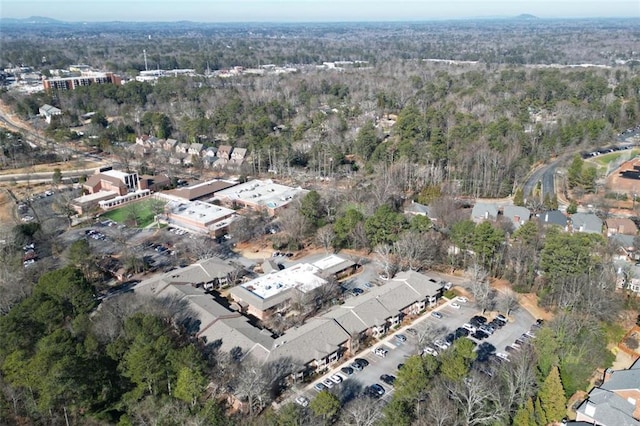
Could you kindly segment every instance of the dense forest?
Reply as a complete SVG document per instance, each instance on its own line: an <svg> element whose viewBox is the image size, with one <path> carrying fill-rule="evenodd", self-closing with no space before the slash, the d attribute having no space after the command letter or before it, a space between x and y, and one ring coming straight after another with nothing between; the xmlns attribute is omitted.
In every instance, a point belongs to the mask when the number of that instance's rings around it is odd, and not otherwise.
<svg viewBox="0 0 640 426"><path fill-rule="evenodd" d="M44 129L48 138L58 143L85 144L124 160L122 148L144 133L212 146L223 142L249 149L251 158L241 171L243 176L267 174L293 182L302 177L330 177L331 187L318 185L279 218L279 231L272 239L274 249L294 250L311 245L330 250L357 249L375 261L386 276L407 269L459 270L465 273L479 309L517 310L518 292L535 294L540 304L556 314L538 330L534 343L509 363L491 364L483 347L476 350L463 338L441 357L410 357L398 374L393 397L385 407L355 389L342 393L321 392L306 410L290 403L275 411L268 405L279 397L292 365L255 365L195 339L185 306L170 299L152 300L130 294L100 302L95 297L103 282L92 273L93 253L84 239L65 247L54 230L24 224L15 227L0 251L0 422L31 424L140 424L181 425L252 424L539 425L564 418L567 398L586 387L595 368L610 366L613 356L606 346L621 339L620 317L638 309L637 300L615 290L615 272L611 261L615 251L600 235L566 233L530 222L516 230L507 221L477 224L469 220L467 196L502 197L515 193L514 203L524 204L519 188L534 164L561 155L611 143L618 132L638 124L640 117L640 77L632 48L638 42L637 20L621 21L494 21L482 23L374 24L349 28L336 24L302 28L294 25L224 26L181 24L126 26L115 23L92 29L61 23L19 34L16 27L3 28L0 63L31 65L45 72L80 62L131 76L144 68L141 51L146 49L152 68L194 68L204 75L162 78L154 84L131 81L121 86L94 85L67 92L24 95L2 89L2 100L26 120L35 116L43 102L55 105L65 112ZM205 76L205 69L294 63L299 72L285 75L239 76L229 79ZM57 265L28 270L20 264L21 247L28 241L54 246ZM263 234L268 218L259 214L239 220L231 231L241 243ZM227 394L241 395L261 409L243 414L227 413ZM409 220L401 211L408 199L430 205L434 221L420 215ZM569 172L573 184L588 187L594 180L578 156ZM338 70L316 69L316 63L341 59L369 61L366 65ZM0 142L7 158L18 160L29 153L13 148L20 135L3 134ZM151 172L176 174L163 158L149 158L139 165ZM488 285L493 277L510 281L514 290L498 296ZM533 212L557 207L557 198L530 203ZM87 112L95 112L80 137L72 130ZM479 61L472 63L423 62L423 58ZM582 62L603 65L579 67L547 66ZM266 324L283 329L295 324Z"/></svg>

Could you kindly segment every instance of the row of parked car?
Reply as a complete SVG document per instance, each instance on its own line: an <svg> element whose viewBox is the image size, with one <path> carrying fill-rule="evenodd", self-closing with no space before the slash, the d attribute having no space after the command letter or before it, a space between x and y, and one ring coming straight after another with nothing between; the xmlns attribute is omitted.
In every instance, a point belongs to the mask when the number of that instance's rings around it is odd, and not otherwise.
<svg viewBox="0 0 640 426"><path fill-rule="evenodd" d="M475 315L466 323L452 332L448 334L443 338L434 340L432 346L428 346L423 349L423 354L434 356L438 356L438 350L443 351L447 349L458 339L464 337L468 337L477 340L482 340L488 337L507 324L507 318L500 314L491 321L488 321L486 317L479 315Z"/></svg>
<svg viewBox="0 0 640 426"><path fill-rule="evenodd" d="M531 340L535 339L536 335L535 334L536 330L543 326L544 320L538 318L535 323L531 326L530 330L526 331L511 344L505 347L505 352L499 352L495 355L502 360L509 361L509 354L520 351L523 347L531 344Z"/></svg>

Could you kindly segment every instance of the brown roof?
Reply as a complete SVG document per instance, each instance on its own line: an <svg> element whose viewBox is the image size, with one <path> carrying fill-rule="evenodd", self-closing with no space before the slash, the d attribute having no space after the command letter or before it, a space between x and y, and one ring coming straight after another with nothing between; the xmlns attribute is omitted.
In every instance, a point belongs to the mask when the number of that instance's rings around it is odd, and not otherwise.
<svg viewBox="0 0 640 426"><path fill-rule="evenodd" d="M214 193L233 186L237 183L227 181L217 180L216 180L187 187L174 189L166 192L168 194L189 200L189 201L196 200L203 197L213 195Z"/></svg>
<svg viewBox="0 0 640 426"><path fill-rule="evenodd" d="M88 178L84 185L92 188L103 181L109 182L119 187L125 187L125 184L119 179L112 176L105 175L101 173L92 175Z"/></svg>
<svg viewBox="0 0 640 426"><path fill-rule="evenodd" d="M637 226L635 224L631 219L627 218L611 218L606 220L607 229L614 230L617 232L622 234L633 235L637 234L638 230Z"/></svg>

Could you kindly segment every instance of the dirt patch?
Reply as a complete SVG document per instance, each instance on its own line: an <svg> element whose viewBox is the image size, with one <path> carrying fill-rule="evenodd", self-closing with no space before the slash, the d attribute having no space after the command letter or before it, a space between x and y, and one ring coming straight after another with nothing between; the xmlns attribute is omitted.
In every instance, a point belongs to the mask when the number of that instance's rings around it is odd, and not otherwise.
<svg viewBox="0 0 640 426"><path fill-rule="evenodd" d="M49 172L53 173L55 169L59 169L62 171L66 171L80 169L91 169L103 166L103 162L83 160L70 160L72 161L41 164L28 167L12 169L5 169L0 171L0 175L15 174L25 174L41 172Z"/></svg>
<svg viewBox="0 0 640 426"><path fill-rule="evenodd" d="M15 208L15 203L6 190L2 189L0 192L0 223L4 226L15 223L15 218L14 214Z"/></svg>
<svg viewBox="0 0 640 426"><path fill-rule="evenodd" d="M532 315L535 319L544 319L546 322L554 318L552 313L542 308L538 304L536 293L518 293L519 301L520 305ZM502 293L507 290L512 290L511 284L506 280L500 280L496 279L491 281L491 287Z"/></svg>

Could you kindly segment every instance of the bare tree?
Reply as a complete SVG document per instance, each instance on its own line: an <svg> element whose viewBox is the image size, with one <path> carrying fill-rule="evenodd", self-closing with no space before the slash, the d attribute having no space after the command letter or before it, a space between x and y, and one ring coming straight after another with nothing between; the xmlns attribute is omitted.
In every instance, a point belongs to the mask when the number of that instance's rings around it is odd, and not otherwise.
<svg viewBox="0 0 640 426"><path fill-rule="evenodd" d="M497 375L502 385L502 391L499 392L503 399L503 407L513 415L526 401L526 400L535 394L537 382L536 375L536 369L535 352L524 350L510 356L510 363L502 363Z"/></svg>
<svg viewBox="0 0 640 426"><path fill-rule="evenodd" d="M476 261L467 269L467 274L470 278L471 282L471 291L479 307L484 311L492 306L493 302L493 293L488 280L488 273Z"/></svg>
<svg viewBox="0 0 640 426"><path fill-rule="evenodd" d="M335 240L335 233L331 225L327 225L318 229L316 233L316 242L320 245L325 249L326 253L329 253L330 248L332 248Z"/></svg>
<svg viewBox="0 0 640 426"><path fill-rule="evenodd" d="M519 295L512 290L507 288L499 292L498 301L498 308L508 316L512 310L516 309L519 305Z"/></svg>
<svg viewBox="0 0 640 426"><path fill-rule="evenodd" d="M354 399L345 405L341 411L341 414L339 424L347 426L373 426L377 424L382 417L381 405L374 399L366 396L362 396Z"/></svg>
<svg viewBox="0 0 640 426"><path fill-rule="evenodd" d="M375 249L375 256L377 261L380 265L384 274L385 278L389 279L393 277L397 272L399 268L398 260L393 251L392 246L384 244L380 244Z"/></svg>
<svg viewBox="0 0 640 426"><path fill-rule="evenodd" d="M494 389L494 385L482 377L473 374L464 380L455 382L445 381L443 383L449 393L451 399L458 408L458 419L465 425L471 426L498 423L504 420L506 414L500 403L498 394Z"/></svg>
<svg viewBox="0 0 640 426"><path fill-rule="evenodd" d="M426 404L423 405L418 414L418 420L414 423L418 426L446 426L455 424L456 414L456 408L447 394L447 389L442 386L433 386L429 392Z"/></svg>
<svg viewBox="0 0 640 426"><path fill-rule="evenodd" d="M445 333L446 331L446 327L441 325L436 326L432 323L427 322L423 322L417 329L416 344L416 350L419 355L423 350L427 344L433 341L436 337Z"/></svg>

